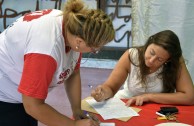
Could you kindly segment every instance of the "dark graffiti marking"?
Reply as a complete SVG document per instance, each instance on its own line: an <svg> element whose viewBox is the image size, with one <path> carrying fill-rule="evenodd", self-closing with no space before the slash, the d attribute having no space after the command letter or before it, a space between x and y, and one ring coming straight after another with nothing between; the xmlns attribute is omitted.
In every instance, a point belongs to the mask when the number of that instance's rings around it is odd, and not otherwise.
<svg viewBox="0 0 194 126"><path fill-rule="evenodd" d="M17 10L15 10L12 8L8 8L4 7L5 9L3 10L4 0L0 0L0 19L3 19L3 30L7 28L10 24L7 24L7 19L10 18L17 18L15 17L26 15L24 14L32 12L32 10L24 10L21 12L17 12ZM40 2L52 2L50 1L54 2L54 8L57 9L61 9L62 1L63 0L36 0L36 8L33 10L37 11L40 10ZM0 33L2 32L1 30Z"/></svg>
<svg viewBox="0 0 194 126"><path fill-rule="evenodd" d="M129 25L131 20L131 15L130 11L122 11L125 10L131 10L131 0L96 0L97 2L97 6L108 14L109 14L112 19L114 20L116 19L123 20L124 23L118 25L120 25L120 26L116 28L116 34L121 31L126 31L122 34L119 34L119 36L115 37L114 42L119 43L121 43L126 37L127 41L127 47L129 47L130 40L131 34L131 29L126 27L130 26ZM3 6L4 0L0 0L0 19L4 19L3 20L2 24L3 28L2 30L6 29L10 24L7 24L7 19L14 18L19 17L17 16L22 16L35 10L36 11L40 10L40 3L43 2L53 2L54 8L54 9L58 9L61 10L62 2L66 1L64 0L36 0L35 2L36 6L35 6L34 10L24 10L20 12L16 12L18 11L13 9L15 8L8 8L4 7L5 9L3 10ZM114 11L108 11L109 9ZM1 30L0 32L1 34Z"/></svg>
<svg viewBox="0 0 194 126"><path fill-rule="evenodd" d="M131 23L129 22L133 19L131 19L131 15L130 11L123 11L124 10L131 10L131 0L98 0L97 3L98 7L110 15L113 20L116 19L122 20L122 18L124 22L123 24L119 24L121 25L116 29L116 33L124 29L124 28L128 30L124 32L122 36L118 36L120 37L116 39L116 38L114 39L116 43L120 43L126 36L127 38L127 47L129 47L129 45L131 34L131 29L129 28L125 28L127 23ZM110 9L115 11L108 13L108 11ZM122 14L121 12L122 11Z"/></svg>

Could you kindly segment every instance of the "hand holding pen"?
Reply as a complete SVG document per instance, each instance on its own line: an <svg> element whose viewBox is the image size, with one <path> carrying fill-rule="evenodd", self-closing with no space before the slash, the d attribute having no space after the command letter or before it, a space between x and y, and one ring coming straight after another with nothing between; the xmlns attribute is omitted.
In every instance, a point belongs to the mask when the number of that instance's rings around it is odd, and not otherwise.
<svg viewBox="0 0 194 126"><path fill-rule="evenodd" d="M94 115L93 114L86 111L84 111L84 113L87 117L88 118L100 124L100 120Z"/></svg>
<svg viewBox="0 0 194 126"><path fill-rule="evenodd" d="M95 100L99 102L105 100L103 87L100 85L98 86L96 87L98 88L93 89L91 93L91 95Z"/></svg>
<svg viewBox="0 0 194 126"><path fill-rule="evenodd" d="M92 89L91 95L96 101L100 102L105 100L114 96L113 93L113 92L110 87L107 86L103 84L103 85L96 86L98 87L96 88L93 90Z"/></svg>
<svg viewBox="0 0 194 126"><path fill-rule="evenodd" d="M73 115L75 120L74 126L100 126L100 122L99 122L97 117L94 116L96 115L93 115L87 112L88 111L80 110L75 110Z"/></svg>

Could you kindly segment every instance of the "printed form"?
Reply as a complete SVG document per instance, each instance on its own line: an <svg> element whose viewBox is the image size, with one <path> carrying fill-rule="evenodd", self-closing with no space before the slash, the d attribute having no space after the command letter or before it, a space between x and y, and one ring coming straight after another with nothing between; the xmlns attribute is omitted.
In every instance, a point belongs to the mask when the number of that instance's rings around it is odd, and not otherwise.
<svg viewBox="0 0 194 126"><path fill-rule="evenodd" d="M117 98L111 98L105 101L99 102L98 103L95 99L91 98L93 99L87 99L86 102L87 102L101 115L104 120L111 119L121 118L126 117L139 116L139 114L131 108L124 105L126 104L121 100Z"/></svg>

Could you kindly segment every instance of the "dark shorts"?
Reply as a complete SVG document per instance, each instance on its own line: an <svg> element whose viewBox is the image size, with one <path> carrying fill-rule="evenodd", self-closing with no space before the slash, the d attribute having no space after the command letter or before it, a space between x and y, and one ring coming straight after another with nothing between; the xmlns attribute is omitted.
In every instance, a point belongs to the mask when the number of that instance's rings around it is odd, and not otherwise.
<svg viewBox="0 0 194 126"><path fill-rule="evenodd" d="M0 101L0 126L38 126L38 124L37 120L36 120L26 113L24 109L23 104L9 103L4 102Z"/></svg>

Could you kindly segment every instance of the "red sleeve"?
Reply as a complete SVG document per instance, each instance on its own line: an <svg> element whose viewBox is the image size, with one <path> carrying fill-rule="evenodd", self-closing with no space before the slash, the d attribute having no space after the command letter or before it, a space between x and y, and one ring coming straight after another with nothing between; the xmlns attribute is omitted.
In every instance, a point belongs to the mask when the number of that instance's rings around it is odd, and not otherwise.
<svg viewBox="0 0 194 126"><path fill-rule="evenodd" d="M74 70L76 71L76 70L80 69L81 60L82 56L82 54L81 52L77 63Z"/></svg>
<svg viewBox="0 0 194 126"><path fill-rule="evenodd" d="M32 54L29 54L25 55L24 60L24 66L22 76L19 87L18 86L18 91L23 94L28 96L41 99L45 99L47 97L49 84L51 83L53 75L56 70L57 64L55 60L51 56L42 54L30 53Z"/></svg>

